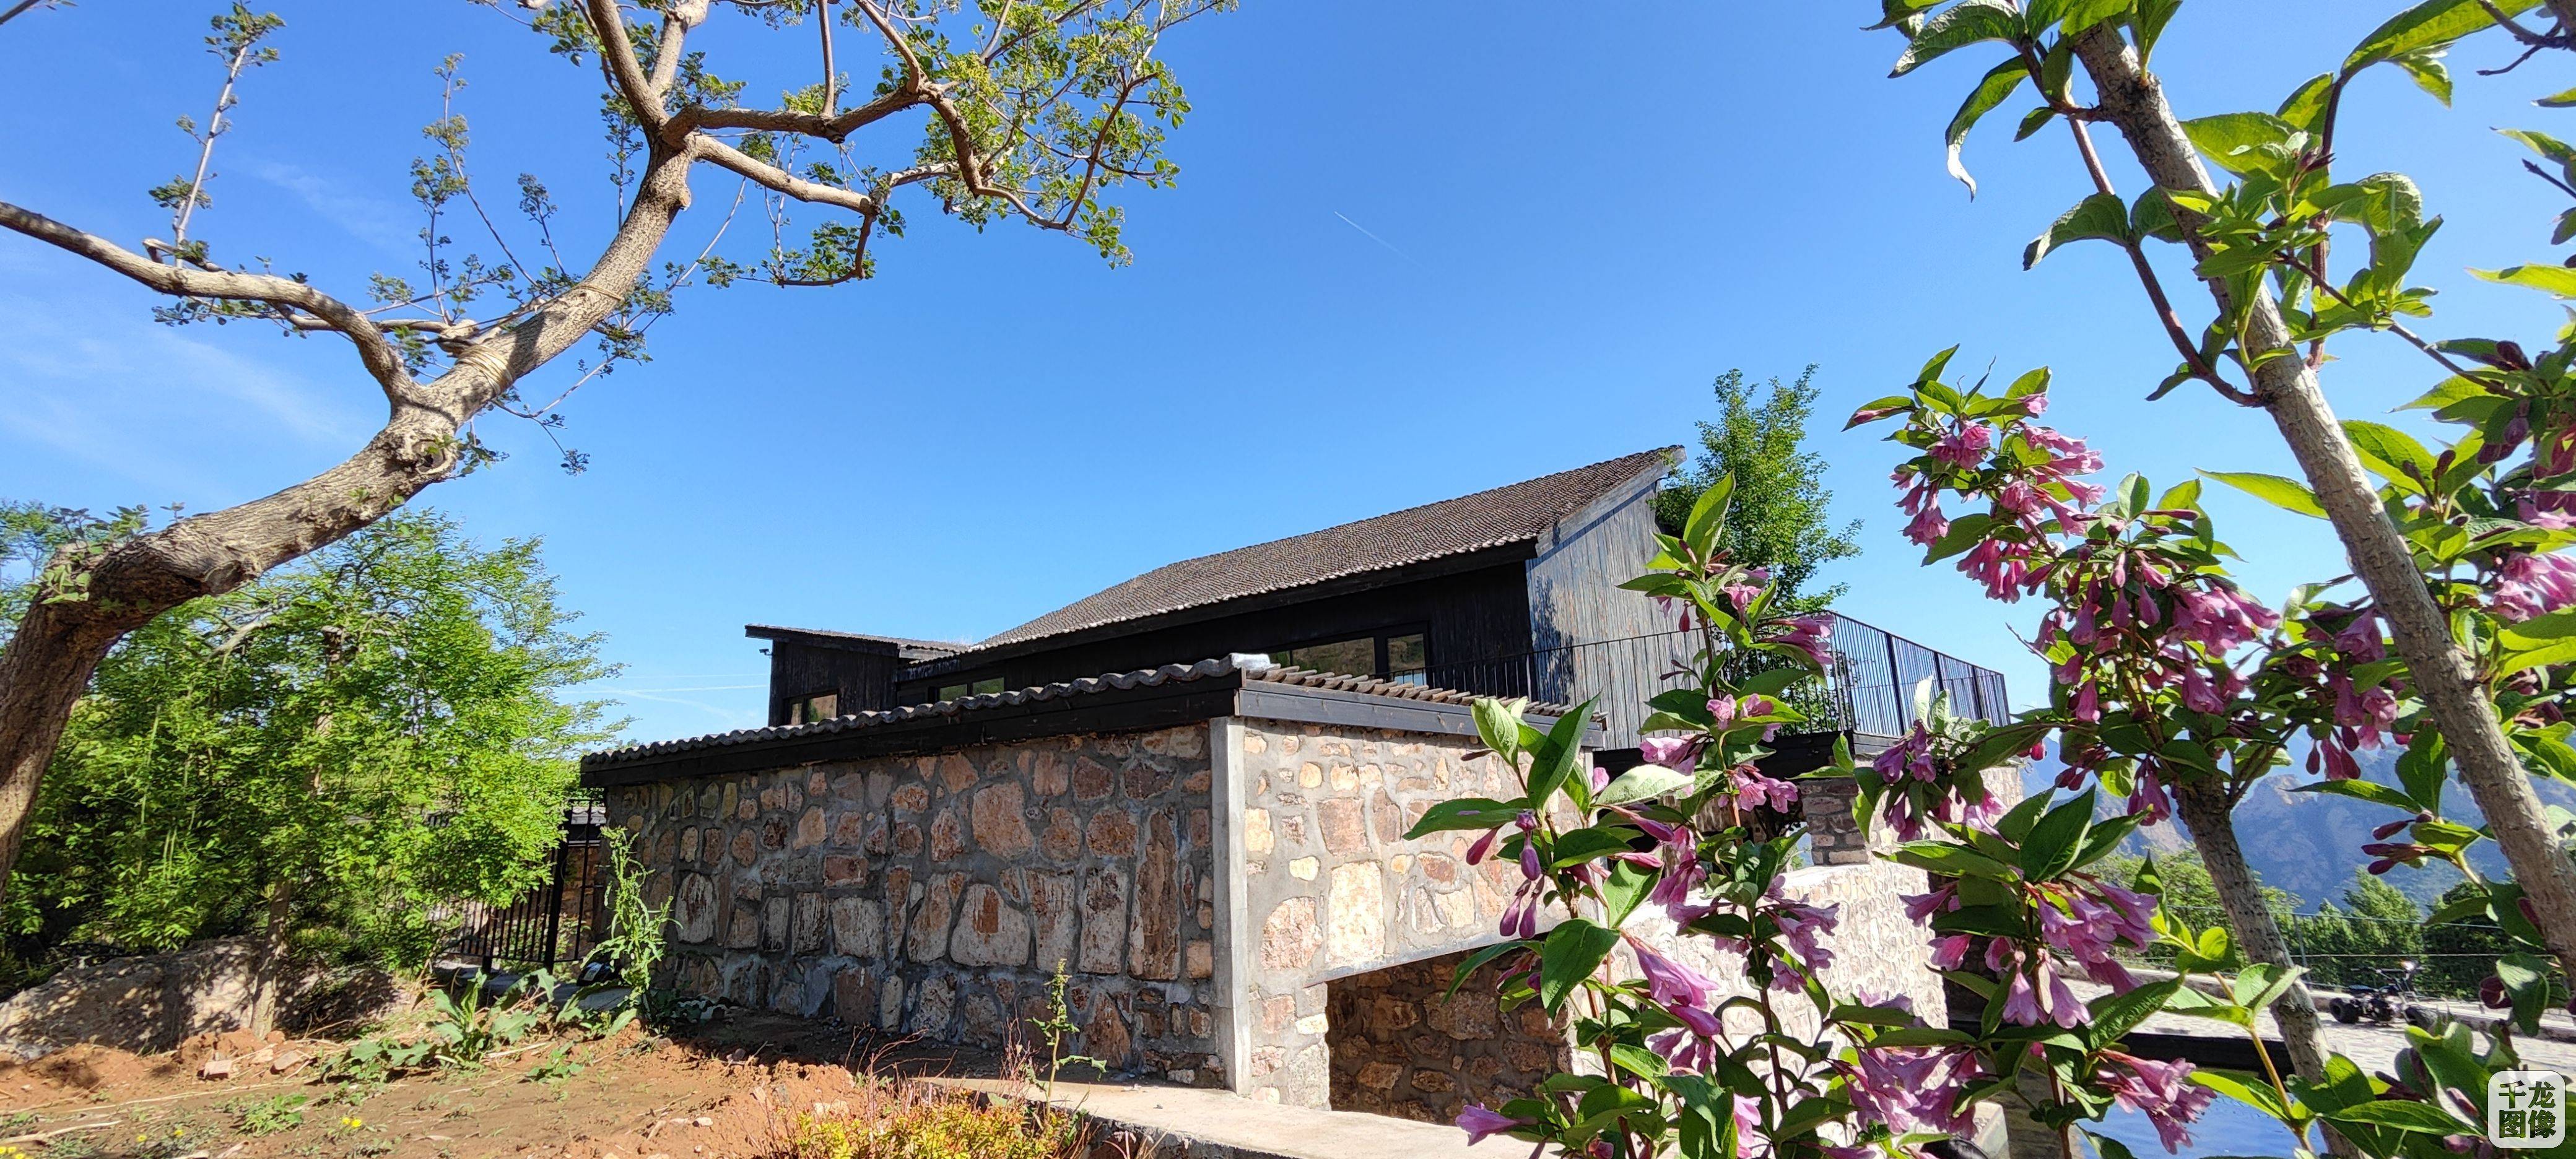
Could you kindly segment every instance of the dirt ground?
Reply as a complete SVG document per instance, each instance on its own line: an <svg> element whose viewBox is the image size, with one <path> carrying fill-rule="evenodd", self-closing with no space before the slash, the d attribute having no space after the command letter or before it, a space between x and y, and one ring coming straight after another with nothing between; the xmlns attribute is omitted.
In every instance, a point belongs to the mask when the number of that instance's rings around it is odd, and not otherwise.
<svg viewBox="0 0 2576 1159"><path fill-rule="evenodd" d="M573 1046L569 1057L584 1069L568 1077L544 1077L554 1043L495 1058L481 1072L420 1074L377 1086L322 1080L315 1059L338 1048L326 1042L259 1042L241 1034L191 1039L173 1054L144 1057L87 1045L0 1070L0 1159L89 1159L112 1156L139 1159L414 1159L465 1159L498 1155L550 1159L713 1159L777 1155L795 1114L890 1096L861 1077L989 1076L1000 1072L1000 1058L889 1042L815 1022L747 1012L730 1012L675 1039L659 1039L631 1029L617 1038ZM230 1077L201 1078L205 1060L218 1055L236 1060Z"/></svg>

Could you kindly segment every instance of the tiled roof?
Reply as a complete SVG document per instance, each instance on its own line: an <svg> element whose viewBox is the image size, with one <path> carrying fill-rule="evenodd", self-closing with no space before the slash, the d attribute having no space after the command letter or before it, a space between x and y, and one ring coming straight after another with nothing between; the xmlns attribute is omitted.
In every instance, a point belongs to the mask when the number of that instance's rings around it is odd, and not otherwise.
<svg viewBox="0 0 2576 1159"><path fill-rule="evenodd" d="M1662 448L1301 535L1166 565L977 643L966 651L979 651L1310 584L1538 539L1558 522L1646 474L1663 475L1680 448Z"/></svg>
<svg viewBox="0 0 2576 1159"><path fill-rule="evenodd" d="M690 752L814 737L933 717L964 718L983 710L1077 697L1112 691L1196 681L1239 673L1247 680L1448 705L1471 705L1477 696L1464 692L1272 665L1262 656L1239 655L1080 679L1019 690L976 695L882 711L865 711L800 725L764 727L622 747L584 756L583 768L596 769ZM1570 709L1560 704L1531 704L1528 711L1545 716L1560 716Z"/></svg>

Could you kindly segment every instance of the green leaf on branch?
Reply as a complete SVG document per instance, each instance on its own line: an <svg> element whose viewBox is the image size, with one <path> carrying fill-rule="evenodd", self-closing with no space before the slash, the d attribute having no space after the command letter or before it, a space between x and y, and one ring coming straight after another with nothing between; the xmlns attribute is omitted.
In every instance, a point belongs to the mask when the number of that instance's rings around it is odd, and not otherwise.
<svg viewBox="0 0 2576 1159"><path fill-rule="evenodd" d="M2027 64L2016 56L2004 62L1985 75L1970 93L1952 119L1946 132L1948 173L1967 186L1972 199L1977 191L1976 183L1964 166L1961 159L1965 140L1972 129L1984 116L2002 104L2030 75Z"/></svg>
<svg viewBox="0 0 2576 1159"><path fill-rule="evenodd" d="M2373 471L2410 494L2423 494L2425 483L2437 473L2438 462L2435 456L2414 438L2392 427L2364 420L2343 420L2342 426L2349 440Z"/></svg>
<svg viewBox="0 0 2576 1159"><path fill-rule="evenodd" d="M2414 1134L2479 1136L2479 1129L2430 1104L2408 1100L2388 1099L2361 1103L2336 1110L2324 1116L2333 1121L2387 1127Z"/></svg>
<svg viewBox="0 0 2576 1159"><path fill-rule="evenodd" d="M1480 798L1459 798L1439 802L1431 806L1405 835L1409 841L1429 834L1446 831L1491 829L1510 822L1526 805L1521 801L1506 802Z"/></svg>
<svg viewBox="0 0 2576 1159"><path fill-rule="evenodd" d="M1567 998L1595 972L1620 939L1618 932L1581 918L1570 918L1550 931L1541 946L1541 966L1538 993L1543 1007L1551 1013L1561 1010Z"/></svg>
<svg viewBox="0 0 2576 1159"><path fill-rule="evenodd" d="M2387 20L2363 38L2346 60L2342 71L2348 76L2370 65L2446 46L2460 38L2493 26L2496 20L2481 0L2426 0ZM2487 0L2507 16L2518 16L2535 6L2540 0Z"/></svg>
<svg viewBox="0 0 2576 1159"><path fill-rule="evenodd" d="M1582 754L1581 745L1582 735L1589 722L1597 697L1588 699L1558 719L1536 745L1529 777L1529 798L1534 806L1543 810L1548 807L1551 797L1573 777Z"/></svg>
<svg viewBox="0 0 2576 1159"><path fill-rule="evenodd" d="M2023 17L2011 0L1967 0L1924 21L1889 75L1898 78L1939 57L1969 45L1990 41L2016 42L2025 35Z"/></svg>
<svg viewBox="0 0 2576 1159"><path fill-rule="evenodd" d="M2564 298L2576 298L2576 268L2553 265L2518 265L2499 270L2485 270L2471 269L2471 273L2484 280L2536 289Z"/></svg>
<svg viewBox="0 0 2576 1159"><path fill-rule="evenodd" d="M2048 880L2063 872L2075 859L2097 803L2096 793L2089 791L2054 807L2033 826L2020 851L2019 859L2024 878L2033 881Z"/></svg>
<svg viewBox="0 0 2576 1159"><path fill-rule="evenodd" d="M1593 800L1594 807L1603 808L1657 798L1692 784L1694 779L1691 775L1657 765L1648 764L1635 767L1610 782Z"/></svg>
<svg viewBox="0 0 2576 1159"><path fill-rule="evenodd" d="M1937 842L1924 841L1905 844L1889 856L1898 862L1939 873L1955 876L1977 877L1997 881L2010 881L2014 879L2013 870L2002 863L1966 848Z"/></svg>
<svg viewBox="0 0 2576 1159"><path fill-rule="evenodd" d="M2088 197L2063 214L2045 231L2025 247L2024 268L2031 269L2052 250L2079 240L2105 240L2125 244L2132 241L2130 213L2126 204L2115 194L2098 193Z"/></svg>
<svg viewBox="0 0 2576 1159"><path fill-rule="evenodd" d="M2287 148L2299 129L2277 116L2255 111L2218 114L2184 121L2182 127L2193 145L2215 165L2238 176L2276 169L2288 159L2279 151Z"/></svg>
<svg viewBox="0 0 2576 1159"><path fill-rule="evenodd" d="M1520 752L1520 710L1526 701L1509 701L1493 698L1479 698L1473 702L1473 714L1480 738L1485 746L1510 763L1516 763Z"/></svg>
<svg viewBox="0 0 2576 1159"><path fill-rule="evenodd" d="M2306 485L2283 477L2261 473L2201 471L2202 476L2225 484L2290 511L2319 518L2326 518L2326 513L2314 494Z"/></svg>
<svg viewBox="0 0 2576 1159"><path fill-rule="evenodd" d="M1694 551L1705 557L1714 549L1717 538L1724 526L1730 500L1735 484L1734 475L1728 471L1705 488L1686 518L1682 539Z"/></svg>

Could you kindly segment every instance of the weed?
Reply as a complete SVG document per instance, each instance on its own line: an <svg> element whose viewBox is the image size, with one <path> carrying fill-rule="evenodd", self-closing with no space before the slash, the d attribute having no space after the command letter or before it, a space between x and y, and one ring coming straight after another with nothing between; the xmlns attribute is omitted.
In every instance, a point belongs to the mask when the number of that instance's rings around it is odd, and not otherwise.
<svg viewBox="0 0 2576 1159"><path fill-rule="evenodd" d="M1045 1100L1051 1100L1058 1077L1065 1066L1079 1063L1104 1072L1108 1067L1100 1060L1080 1055L1066 1055L1064 1049L1066 1040L1081 1029L1072 1019L1067 998L1069 976L1066 962L1059 959L1049 984L1049 1010L1047 1018L1030 1020L1046 1045L1046 1065L1042 1076L1033 1061L1022 1063L1022 1078L1031 1085L1041 1086Z"/></svg>
<svg viewBox="0 0 2576 1159"><path fill-rule="evenodd" d="M33 1110L23 1110L5 1115L0 1115L0 1132L15 1132L39 1122L39 1115ZM24 1159L24 1152L20 1151L14 1156L0 1154L0 1159ZM15 1147L8 1150L16 1151Z"/></svg>
<svg viewBox="0 0 2576 1159"><path fill-rule="evenodd" d="M828 1115L798 1114L784 1144L788 1159L1071 1159L1085 1152L1075 1132L1033 1121L1016 1106L1004 1102L982 1107L964 1098L947 1096L904 1099L857 1114Z"/></svg>
<svg viewBox="0 0 2576 1159"><path fill-rule="evenodd" d="M545 1061L529 1069L525 1076L526 1080L552 1084L558 1084L587 1070L586 1064L570 1057L571 1044L562 1044L557 1046Z"/></svg>
<svg viewBox="0 0 2576 1159"><path fill-rule="evenodd" d="M50 1140L45 1153L45 1159L93 1159L99 1152L97 1144L85 1135L67 1135Z"/></svg>
<svg viewBox="0 0 2576 1159"><path fill-rule="evenodd" d="M245 1104L238 1108L236 1124L239 1131L252 1136L263 1136L293 1129L304 1123L304 1107L312 1101L308 1096L300 1094L282 1094L275 1097Z"/></svg>

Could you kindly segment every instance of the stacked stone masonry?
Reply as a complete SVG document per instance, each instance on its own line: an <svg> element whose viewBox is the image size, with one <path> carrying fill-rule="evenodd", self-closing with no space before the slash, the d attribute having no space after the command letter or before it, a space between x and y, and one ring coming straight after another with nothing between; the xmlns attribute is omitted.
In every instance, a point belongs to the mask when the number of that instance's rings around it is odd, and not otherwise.
<svg viewBox="0 0 2576 1159"><path fill-rule="evenodd" d="M1475 742L1461 715L1456 731L1398 731L1225 716L1141 732L1075 735L612 787L609 819L633 833L657 895L673 903L675 939L668 980L682 991L944 1041L997 1047L1045 1014L1049 978L1064 963L1080 1052L1119 1068L1296 1106L1362 1108L1409 1117L1447 1119L1462 1102L1510 1096L1567 1062L1564 1030L1529 1012L1495 1010L1493 985L1473 986L1463 1005L1432 1002L1460 955L1491 943L1521 876L1509 858L1468 864L1472 832L1403 837L1432 804L1457 797L1516 797L1518 780ZM1848 827L1849 805L1825 789L1811 807L1817 866L1791 875L1791 893L1842 909L1834 977L1842 988L1913 997L1918 1011L1940 1018L1940 992L1919 929L1903 918L1899 895L1924 888L1920 873L1873 859ZM1687 956L1706 948L1639 914L1631 931ZM1741 967L1713 958L1701 964L1723 976Z"/></svg>
<svg viewBox="0 0 2576 1159"><path fill-rule="evenodd" d="M1504 1011L1497 1000L1502 983L1494 967L1482 967L1450 994L1451 984L1466 955L1455 954L1363 973L1329 983L1331 1108L1364 1111L1427 1122L1448 1123L1469 1103L1496 1107L1511 1099L1531 1096L1550 1075L1573 1069L1567 1029L1533 1002Z"/></svg>
<svg viewBox="0 0 2576 1159"><path fill-rule="evenodd" d="M1073 977L1067 996L1087 1055L1195 1085L1228 1085L1214 1021L1210 766L1204 722L1154 732L1050 738L922 756L866 760L618 788L610 792L611 821L631 829L657 884L676 881L673 982L685 991L940 1040L992 1046L1046 1011L1047 984L1060 962Z"/></svg>

